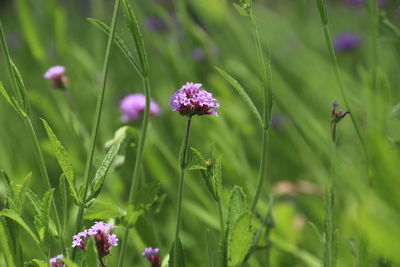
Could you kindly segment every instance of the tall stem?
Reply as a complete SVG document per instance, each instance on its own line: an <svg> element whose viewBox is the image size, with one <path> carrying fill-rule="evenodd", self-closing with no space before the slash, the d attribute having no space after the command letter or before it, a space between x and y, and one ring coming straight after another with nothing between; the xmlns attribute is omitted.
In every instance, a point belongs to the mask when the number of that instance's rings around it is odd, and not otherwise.
<svg viewBox="0 0 400 267"><path fill-rule="evenodd" d="M115 3L111 25L111 28L108 40L104 62L103 69L103 73L102 82L100 88L99 96L97 100L96 111L95 110L94 122L91 134L90 141L89 150L86 163L84 175L83 195L80 197L85 201L90 181L90 172L93 161L97 137L102 113L102 109L107 81L108 75L109 65L111 54L111 49L113 42L116 28L119 9L120 4L121 0L116 0ZM79 232L81 228L84 210L84 203L82 203L79 208L76 224L76 232ZM72 258L74 261L76 254L76 249L74 249L72 254Z"/></svg>
<svg viewBox="0 0 400 267"><path fill-rule="evenodd" d="M150 112L150 108L151 90L148 76L143 77L143 82L145 90L146 102L146 106L144 112L142 125L140 134L139 138L139 142L136 155L136 159L135 163L130 191L128 199L128 203L132 202L134 196L138 189L140 172L143 159L143 154L145 142L147 134ZM122 267L127 246L127 242L129 235L129 228L127 228L125 232L122 246L121 251L119 255L118 266Z"/></svg>
<svg viewBox="0 0 400 267"><path fill-rule="evenodd" d="M268 70L266 64L261 40L255 20L253 12L253 8L251 8L250 19L251 20L254 33L255 42L256 44L258 57L260 60L259 64L262 71L263 87L263 122L264 126L262 134L262 142L261 146L262 148L260 160L261 160L259 174L257 183L256 192L252 201L251 208L252 216L254 216L263 186L266 175L267 165L268 150L269 124L271 114L270 114L272 102L271 99L272 95L271 74L271 68L268 62Z"/></svg>
<svg viewBox="0 0 400 267"><path fill-rule="evenodd" d="M24 120L26 126L31 136L33 145L40 172L41 173L42 183L45 187L48 191L51 187L51 186L47 170L42 153L35 130L32 124L30 117L26 117ZM65 245L62 237L63 233L59 217L58 211L55 204L54 198L52 198L52 208L54 216L58 234L59 235L57 238L64 254L66 255L66 250Z"/></svg>
<svg viewBox="0 0 400 267"><path fill-rule="evenodd" d="M225 240L226 235L224 217L222 203L221 199L220 198L217 202L219 215L220 225L220 242L222 258L222 267L224 267L227 265L226 248Z"/></svg>
<svg viewBox="0 0 400 267"><path fill-rule="evenodd" d="M187 166L187 158L188 146L190 131L191 121L192 117L188 117L186 128L184 140L182 148L180 155L180 166L181 170L179 184L178 194L177 215L177 220L175 236L174 247L174 263L176 267L177 265L178 254L179 246L179 235L181 223L182 204L184 180L185 170Z"/></svg>

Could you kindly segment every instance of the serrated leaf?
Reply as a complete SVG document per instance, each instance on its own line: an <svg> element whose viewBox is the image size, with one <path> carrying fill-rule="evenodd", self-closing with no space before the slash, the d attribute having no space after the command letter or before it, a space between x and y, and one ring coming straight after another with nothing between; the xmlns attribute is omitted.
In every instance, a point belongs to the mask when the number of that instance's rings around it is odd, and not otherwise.
<svg viewBox="0 0 400 267"><path fill-rule="evenodd" d="M105 180L107 173L119 150L121 142L117 141L112 146L107 153L96 173L94 178L91 183L90 191L89 196L85 201L86 202L90 201L92 199L97 197L100 192Z"/></svg>
<svg viewBox="0 0 400 267"><path fill-rule="evenodd" d="M41 260L37 259L33 259L32 262L33 262L39 267L48 267L48 264L45 262Z"/></svg>
<svg viewBox="0 0 400 267"><path fill-rule="evenodd" d="M243 261L247 253L252 245L254 236L253 232L251 230L251 216L250 212L245 212L236 220L228 236L228 266L239 266Z"/></svg>
<svg viewBox="0 0 400 267"><path fill-rule="evenodd" d="M15 194L11 181L7 173L2 169L0 171L2 179L5 181L6 191L6 196L5 207L7 208L16 209L16 205Z"/></svg>
<svg viewBox="0 0 400 267"><path fill-rule="evenodd" d="M85 214L84 218L88 220L92 220L99 219L106 220L110 218L116 218L124 216L128 213L116 205L110 202L100 201L102 200L96 200L94 204L89 208L85 211Z"/></svg>
<svg viewBox="0 0 400 267"><path fill-rule="evenodd" d="M241 97L249 107L250 109L256 117L261 127L264 128L264 124L263 123L262 118L257 108L251 99L248 95L243 87L240 83L227 73L221 69L217 67L214 68L220 73L221 77L222 76L233 86Z"/></svg>
<svg viewBox="0 0 400 267"><path fill-rule="evenodd" d="M43 118L42 121L46 131L52 147L58 162L66 177L69 185L70 193L77 203L81 202L76 189L75 184L75 176L71 160L68 153L57 137L48 123Z"/></svg>
<svg viewBox="0 0 400 267"><path fill-rule="evenodd" d="M173 243L169 253L169 267L184 267L186 266L185 262L184 251L180 240L178 237L178 240L177 240ZM175 246L175 242L178 242L178 247L177 256L175 260L175 252L174 250Z"/></svg>
<svg viewBox="0 0 400 267"><path fill-rule="evenodd" d="M34 221L38 234L39 232L39 237L40 241L44 242L47 234L48 234L49 226L49 220L50 206L54 189L49 189L45 194L41 200L38 214L35 217Z"/></svg>
<svg viewBox="0 0 400 267"><path fill-rule="evenodd" d="M12 267L16 267L15 260L15 255L13 251L13 241L11 238L10 233L4 219L0 219L0 237L1 235L0 241L2 249L2 251L4 255L7 266Z"/></svg>
<svg viewBox="0 0 400 267"><path fill-rule="evenodd" d="M234 187L231 193L228 212L228 218L227 220L228 230L232 228L238 218L242 216L242 214L246 212L247 208L246 201L246 197L244 193L242 188L238 186L234 186Z"/></svg>
<svg viewBox="0 0 400 267"><path fill-rule="evenodd" d="M18 195L16 198L16 204L17 210L20 214L22 212L24 203L26 196L27 191L29 188L29 184L31 176L32 178L32 173L29 173L28 175L24 177L23 182L19 187Z"/></svg>
<svg viewBox="0 0 400 267"><path fill-rule="evenodd" d="M115 33L114 41L115 43L126 57L128 60L141 75L142 71L140 67L124 42L122 38L121 38L116 34ZM101 21L97 19L92 18L88 18L87 20L108 35L110 34L110 28L108 25Z"/></svg>
<svg viewBox="0 0 400 267"><path fill-rule="evenodd" d="M147 56L145 50L143 39L138 23L131 7L127 2L126 0L122 0L122 5L125 16L127 23L128 28L133 38L137 52L138 52L139 60L141 64L143 77L148 75L148 65Z"/></svg>
<svg viewBox="0 0 400 267"><path fill-rule="evenodd" d="M40 244L39 240L35 234L25 222L14 210L8 209L2 209L4 210L0 211L0 217L6 217L11 219L20 225L32 238L38 245Z"/></svg>
<svg viewBox="0 0 400 267"><path fill-rule="evenodd" d="M97 249L95 245L94 239L91 237L88 242L86 248L86 261L87 267L97 267L98 265L98 259L97 261L98 256Z"/></svg>

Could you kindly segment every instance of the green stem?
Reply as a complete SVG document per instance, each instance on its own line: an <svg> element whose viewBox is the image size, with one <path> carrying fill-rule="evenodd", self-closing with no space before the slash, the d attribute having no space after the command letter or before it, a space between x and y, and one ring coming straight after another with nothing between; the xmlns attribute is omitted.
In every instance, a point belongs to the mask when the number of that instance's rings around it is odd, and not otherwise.
<svg viewBox="0 0 400 267"><path fill-rule="evenodd" d="M143 159L143 154L145 142L147 134L150 112L150 106L151 92L149 80L148 76L143 77L143 82L145 90L146 102L146 106L144 112L142 125L140 134L139 138L139 142L136 155L136 159L135 163L130 191L128 199L128 203L132 202L134 196L138 189L140 172ZM125 255L129 233L129 226L125 232L122 246L118 262L119 262L118 266L122 267Z"/></svg>
<svg viewBox="0 0 400 267"><path fill-rule="evenodd" d="M45 186L46 190L50 190L51 186L47 170L42 153L38 139L34 128L31 121L30 117L26 117L24 120L26 126L31 136L32 140L37 161L38 161L39 168L41 175L42 180L42 184ZM66 252L65 245L63 242L62 233L62 229L59 217L57 208L55 204L54 198L52 198L52 207L56 225L58 234L59 235L57 238L62 249L64 254L66 255Z"/></svg>
<svg viewBox="0 0 400 267"><path fill-rule="evenodd" d="M174 263L176 267L177 265L178 259L179 241L179 235L181 223L182 209L183 192L184 180L185 170L187 166L187 159L188 145L190 133L190 129L192 117L188 117L185 134L185 135L183 144L180 157L180 166L181 170L179 184L178 194L177 217L177 221L175 234L174 249Z"/></svg>
<svg viewBox="0 0 400 267"><path fill-rule="evenodd" d="M261 154L260 161L261 159L259 174L257 183L256 192L252 201L251 208L252 216L254 216L261 193L266 175L267 166L268 150L269 125L270 121L272 104L272 90L271 79L272 81L270 63L268 63L268 69L265 59L261 40L255 20L253 12L253 7L251 7L250 18L252 25L257 49L257 53L260 60L259 64L262 71L263 87L263 122L264 126L262 135Z"/></svg>
<svg viewBox="0 0 400 267"><path fill-rule="evenodd" d="M364 151L367 157L368 157L367 150L365 144L364 139L361 133L361 129L353 113L352 112L352 108L348 99L344 86L342 79L340 70L336 56L333 46L331 36L329 29L327 20L324 20L322 16L321 17L321 22L322 22L325 39L331 61L332 67L333 65L335 75L338 85L341 94L344 102L347 108L350 113L350 116L358 137L360 141Z"/></svg>
<svg viewBox="0 0 400 267"><path fill-rule="evenodd" d="M101 117L102 113L102 109L107 81L108 75L109 65L111 54L111 48L113 44L117 22L120 4L121 0L116 0L113 13L110 32L107 45L104 63L103 68L103 72L102 83L101 83L99 96L97 100L96 111L95 110L94 122L91 134L90 141L89 150L86 163L84 175L84 182L83 193L81 197L85 201L90 181L90 172L93 161L95 149L95 146L98 134ZM79 232L81 229L83 217L84 209L85 209L83 202L79 208L76 224L76 232ZM74 249L72 254L72 258L74 261L76 254L76 249Z"/></svg>
<svg viewBox="0 0 400 267"><path fill-rule="evenodd" d="M220 240L222 259L222 267L228 266L227 265L226 246L226 233L225 228L224 215L223 211L222 202L220 198L217 202L218 206L218 210L220 223Z"/></svg>

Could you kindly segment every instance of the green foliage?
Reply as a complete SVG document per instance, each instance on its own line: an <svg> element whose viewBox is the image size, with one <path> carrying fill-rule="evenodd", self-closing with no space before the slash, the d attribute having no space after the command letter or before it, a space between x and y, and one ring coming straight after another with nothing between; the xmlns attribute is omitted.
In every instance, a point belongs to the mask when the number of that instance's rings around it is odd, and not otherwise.
<svg viewBox="0 0 400 267"><path fill-rule="evenodd" d="M39 245L40 242L37 236L25 222L21 216L17 214L14 210L8 209L2 209L4 210L0 211L0 218L5 217L6 217L14 221L20 225L32 238L35 242Z"/></svg>
<svg viewBox="0 0 400 267"><path fill-rule="evenodd" d="M254 235L251 229L251 216L250 212L244 212L240 217L236 219L228 235L228 266L236 266L240 265L243 261L253 242Z"/></svg>
<svg viewBox="0 0 400 267"><path fill-rule="evenodd" d="M38 211L37 209L37 214L34 219L34 223L37 231L39 235L39 240L43 243L46 248L48 244L49 225L50 219L49 212L50 214L50 207L54 190L55 189L50 189L50 190L46 192L39 204Z"/></svg>
<svg viewBox="0 0 400 267"><path fill-rule="evenodd" d="M0 233L1 237L0 241L2 249L7 265L8 266L12 267L16 267L17 266L15 260L15 245L10 235L11 231L9 230L7 226L6 221L4 218L0 218Z"/></svg>
<svg viewBox="0 0 400 267"><path fill-rule="evenodd" d="M221 250L219 237L219 233L216 231L208 229L206 235L207 243L208 261L208 267L216 267L220 266L222 259L221 254Z"/></svg>
<svg viewBox="0 0 400 267"><path fill-rule="evenodd" d="M169 259L168 266L171 267L185 267L186 265L185 257L183 248L180 239L176 240L175 240L171 247L169 254ZM175 242L178 242L178 250L177 257L175 257L174 246L175 248Z"/></svg>
<svg viewBox="0 0 400 267"><path fill-rule="evenodd" d="M89 238L86 248L86 261L87 267L97 267L98 265L98 255L96 245L94 240L91 236L91 238Z"/></svg>
<svg viewBox="0 0 400 267"><path fill-rule="evenodd" d="M110 218L116 218L124 216L128 213L116 205L112 203L104 201L97 199L91 207L86 210L85 215L85 219L90 220L106 220Z"/></svg>

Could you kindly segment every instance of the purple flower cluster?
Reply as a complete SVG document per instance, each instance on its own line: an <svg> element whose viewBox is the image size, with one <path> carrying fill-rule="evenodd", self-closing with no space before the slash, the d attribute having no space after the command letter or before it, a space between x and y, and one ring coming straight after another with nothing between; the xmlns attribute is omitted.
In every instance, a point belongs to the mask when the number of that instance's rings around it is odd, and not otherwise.
<svg viewBox="0 0 400 267"><path fill-rule="evenodd" d="M111 246L118 246L118 239L116 235L112 233L112 230L116 228L116 226L105 223L101 221L95 223L92 227L81 232L73 236L72 247L80 247L81 249L85 249L87 241L91 235L93 237L100 257L104 257L106 255L110 254L109 250Z"/></svg>
<svg viewBox="0 0 400 267"><path fill-rule="evenodd" d="M63 254L60 254L55 257L50 259L50 266L53 267L64 267L66 266L64 262L61 260L64 258Z"/></svg>
<svg viewBox="0 0 400 267"><path fill-rule="evenodd" d="M122 122L135 121L140 119L140 115L144 110L146 106L146 98L143 94L137 93L135 94L128 95L123 98L120 103L120 111L122 114L121 118ZM150 115L156 116L160 114L160 109L158 105L155 101L151 99L150 102Z"/></svg>
<svg viewBox="0 0 400 267"><path fill-rule="evenodd" d="M159 267L161 266L161 262L159 256L159 248L157 248L147 247L149 248L145 248L144 253L143 251L142 256L147 258L150 262L151 263L151 267Z"/></svg>
<svg viewBox="0 0 400 267"><path fill-rule="evenodd" d="M358 34L350 32L346 32L337 36L334 40L334 47L335 51L340 52L349 52L354 50L360 47L361 43L361 38Z"/></svg>
<svg viewBox="0 0 400 267"><path fill-rule="evenodd" d="M218 110L219 105L216 99L210 93L205 90L200 89L203 84L188 82L173 94L172 98L171 96L170 106L172 110L177 111L182 115L192 116L195 115L209 115L214 114L218 116Z"/></svg>
<svg viewBox="0 0 400 267"><path fill-rule="evenodd" d="M67 69L63 66L57 65L49 68L44 75L44 78L52 81L52 87L60 89L65 89L66 85L67 87L68 80L66 76L64 74L66 70Z"/></svg>

